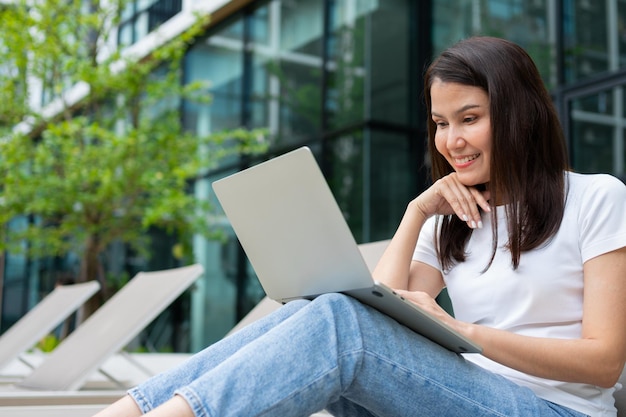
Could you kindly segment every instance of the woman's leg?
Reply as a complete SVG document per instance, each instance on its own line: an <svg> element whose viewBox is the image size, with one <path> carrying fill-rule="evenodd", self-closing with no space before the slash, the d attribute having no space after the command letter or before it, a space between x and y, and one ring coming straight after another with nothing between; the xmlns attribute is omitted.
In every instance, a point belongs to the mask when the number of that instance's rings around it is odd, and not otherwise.
<svg viewBox="0 0 626 417"><path fill-rule="evenodd" d="M150 389L140 388L141 397L150 398L150 407L162 403L175 385L182 387L176 391L179 396L154 411L170 410L168 415L184 415L192 409L195 416L291 416L305 416L326 407L338 416L503 416L561 416L564 410L538 398L530 391L476 366L407 329L386 316L344 295L327 294L311 302L300 302L281 318L268 319L265 330L249 329L250 335L239 335L239 343L226 339L216 345L217 360L207 356L146 385ZM159 380L168 386L163 389L157 387ZM198 356L211 353L209 348ZM179 375L182 379L172 384Z"/></svg>
<svg viewBox="0 0 626 417"><path fill-rule="evenodd" d="M560 411L537 397L529 389L518 386L471 363L402 326L393 320L347 296L339 294L327 294L317 298L252 342L243 347L219 365L176 392L187 400L196 417L235 416L307 416L326 407L341 415L364 415L354 413L365 410L372 416L431 416L435 417L498 416L505 417L526 416L559 416Z"/></svg>
<svg viewBox="0 0 626 417"><path fill-rule="evenodd" d="M119 400L104 409L93 416L94 417L138 417L143 414L139 408L134 400L130 396L126 395Z"/></svg>
<svg viewBox="0 0 626 417"><path fill-rule="evenodd" d="M93 417L121 416L128 417L141 415L155 408L173 397L176 390L181 387L187 385L200 376L222 362L241 348L289 317L309 302L305 300L298 300L289 303L269 315L264 317L194 355L178 367L157 375L129 391L130 396L126 396Z"/></svg>

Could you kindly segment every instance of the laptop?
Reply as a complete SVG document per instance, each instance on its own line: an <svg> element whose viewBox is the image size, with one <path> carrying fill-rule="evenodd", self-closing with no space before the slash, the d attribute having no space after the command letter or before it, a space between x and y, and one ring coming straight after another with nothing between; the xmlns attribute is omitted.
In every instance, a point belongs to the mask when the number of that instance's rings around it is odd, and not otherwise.
<svg viewBox="0 0 626 417"><path fill-rule="evenodd" d="M214 182L212 186L267 296L283 304L295 299L312 299L321 294L335 292L344 293L384 313L416 332L456 353L481 353L481 347L384 285L374 281L343 215L309 147L302 147Z"/></svg>

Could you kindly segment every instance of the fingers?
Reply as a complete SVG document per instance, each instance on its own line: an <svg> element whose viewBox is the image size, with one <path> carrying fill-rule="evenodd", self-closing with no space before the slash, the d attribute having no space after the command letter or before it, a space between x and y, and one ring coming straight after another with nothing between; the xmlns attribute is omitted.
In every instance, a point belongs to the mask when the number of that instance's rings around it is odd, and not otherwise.
<svg viewBox="0 0 626 417"><path fill-rule="evenodd" d="M474 187L468 187L458 181L455 174L451 174L437 181L435 185L437 188L435 193L445 200L453 212L471 228L482 228L481 213L480 215L479 207L487 212L491 211L490 205L487 199L489 192L482 192Z"/></svg>
<svg viewBox="0 0 626 417"><path fill-rule="evenodd" d="M437 317L441 319L448 319L452 318L439 306L433 297L424 292L418 291L396 290L397 294L419 306L424 310Z"/></svg>
<svg viewBox="0 0 626 417"><path fill-rule="evenodd" d="M476 203L486 212L490 212L491 208L490 204L488 200L490 195L489 191L480 191L473 187L469 188L469 189L474 198Z"/></svg>

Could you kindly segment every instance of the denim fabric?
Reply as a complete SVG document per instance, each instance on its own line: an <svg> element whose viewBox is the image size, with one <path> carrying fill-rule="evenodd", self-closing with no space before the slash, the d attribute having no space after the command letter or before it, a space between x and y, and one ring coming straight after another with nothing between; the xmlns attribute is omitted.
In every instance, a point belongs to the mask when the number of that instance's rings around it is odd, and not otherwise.
<svg viewBox="0 0 626 417"><path fill-rule="evenodd" d="M177 394L185 398L197 417L232 416L236 417L257 416L303 417L325 408L335 416L373 416L388 417L429 416L438 417L499 416L503 417L528 416L578 417L582 414L538 398L533 392L473 364L400 325L395 321L347 296L339 294L327 294L310 301L292 301L273 313L195 355L179 367L154 377L129 392L143 411L147 412Z"/></svg>

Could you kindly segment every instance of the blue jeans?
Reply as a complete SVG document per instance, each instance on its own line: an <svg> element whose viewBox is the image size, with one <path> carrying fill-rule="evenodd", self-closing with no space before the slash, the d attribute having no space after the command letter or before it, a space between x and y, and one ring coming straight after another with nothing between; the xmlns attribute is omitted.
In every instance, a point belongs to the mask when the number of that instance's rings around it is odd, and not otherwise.
<svg viewBox="0 0 626 417"><path fill-rule="evenodd" d="M301 300L289 302L278 310L193 356L181 366L152 378L128 392L145 413L177 394L184 397L198 417L235 416L270 416L291 417L306 416L325 408L335 416L359 416L404 417L413 416L454 417L499 416L503 417L528 416L579 416L583 414L538 398L532 391L485 370L413 332L386 316L345 295L327 294L310 301Z"/></svg>

